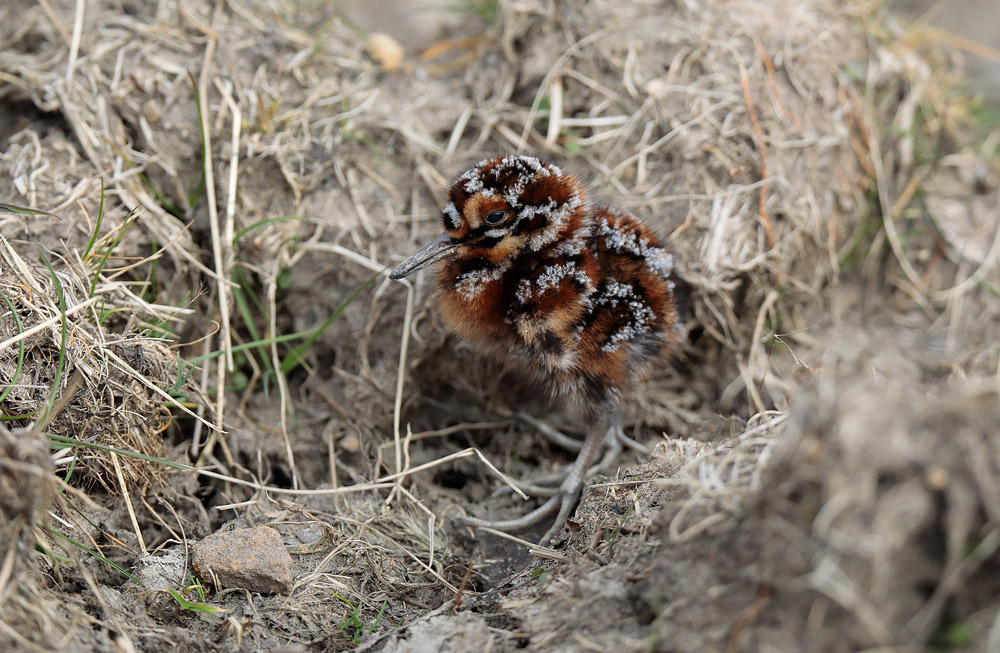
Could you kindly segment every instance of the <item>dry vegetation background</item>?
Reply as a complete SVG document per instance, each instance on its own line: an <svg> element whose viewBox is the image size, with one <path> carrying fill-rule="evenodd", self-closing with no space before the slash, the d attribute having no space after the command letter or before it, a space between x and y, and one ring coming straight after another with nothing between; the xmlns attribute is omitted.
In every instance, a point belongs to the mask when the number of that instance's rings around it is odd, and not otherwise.
<svg viewBox="0 0 1000 653"><path fill-rule="evenodd" d="M7 0L0 11L0 389L0 647L4 650L323 650L756 651L960 648L1000 652L1000 171L995 113L965 92L957 56L936 33L891 17L878 2L648 2L511 0L434 5L384 20L363 3L220 0ZM637 390L627 409L627 432L655 449L593 480L567 537L551 551L453 527L448 515L523 513L517 498L490 495L499 482L484 461L517 478L548 471L570 460L510 414L521 408L574 434L582 430L571 409L545 406L512 373L482 359L444 332L434 311L428 275L401 284L376 275L438 233L439 201L450 177L486 153L517 150L550 157L589 182L597 196L641 215L666 236L695 290L687 351ZM190 545L216 532L257 525L274 527L294 561L295 582L287 596L200 587L190 565ZM404 49L370 35L377 29L391 33Z"/></svg>

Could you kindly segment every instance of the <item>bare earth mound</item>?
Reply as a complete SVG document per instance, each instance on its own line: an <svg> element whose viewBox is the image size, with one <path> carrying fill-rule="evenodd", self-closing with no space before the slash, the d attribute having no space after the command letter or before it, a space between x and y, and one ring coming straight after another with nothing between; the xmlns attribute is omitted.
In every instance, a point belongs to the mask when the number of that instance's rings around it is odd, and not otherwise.
<svg viewBox="0 0 1000 653"><path fill-rule="evenodd" d="M964 90L954 54L876 7L818 2L463 2L460 6L392 4L384 22L365 4L169 0L62 3L9 0L0 10L0 313L0 518L0 647L4 650L230 650L847 651L883 647L1000 649L1000 168L996 124ZM577 512L551 549L453 525L455 514L516 516L533 504L499 491L500 473L523 479L554 471L572 459L514 413L521 410L574 437L586 430L572 407L549 406L521 379L446 334L435 312L430 274L397 284L381 273L440 230L440 200L449 179L470 162L503 150L549 157L587 182L600 199L637 213L665 237L694 290L685 351L637 389L626 407L626 432L650 448L593 478Z"/></svg>

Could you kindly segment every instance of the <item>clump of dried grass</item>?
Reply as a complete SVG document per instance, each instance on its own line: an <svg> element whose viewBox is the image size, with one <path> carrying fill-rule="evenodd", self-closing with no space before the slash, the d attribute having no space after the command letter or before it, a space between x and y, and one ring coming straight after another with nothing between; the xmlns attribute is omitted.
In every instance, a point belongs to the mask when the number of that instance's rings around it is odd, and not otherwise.
<svg viewBox="0 0 1000 653"><path fill-rule="evenodd" d="M0 239L0 290L8 304L0 319L0 368L11 387L2 404L6 418L36 428L71 441L121 449L146 456L162 456L162 431L169 425L174 411L192 413L170 394L192 391L175 356L161 339L148 333L190 309L151 304L134 293L124 282L106 279L113 271L104 269L96 282L91 277L99 272L80 261L78 252L59 257L53 267L26 261L6 239ZM108 452L70 446L53 454L58 468L76 467L117 495L123 490L116 477L129 486L157 483L164 471L161 465L126 455L114 462Z"/></svg>
<svg viewBox="0 0 1000 653"><path fill-rule="evenodd" d="M11 431L5 427L0 427L0 468L4 469L0 477L0 513L3 541L11 547L24 545L22 535L29 532L33 526L36 510L46 505L51 498L54 483L51 474L51 462L41 438L29 431ZM5 560L12 553L8 550L2 568L8 569L10 562ZM10 574L9 569L0 576Z"/></svg>
<svg viewBox="0 0 1000 653"><path fill-rule="evenodd" d="M52 645L62 633L55 633L51 621L46 614L49 603L42 598L40 590L27 562L28 554L33 543L33 531L38 510L48 505L54 493L55 481L47 448L41 437L30 431L12 431L0 425L0 539L3 543L0 553L0 644L9 650L29 644L26 635L31 632Z"/></svg>
<svg viewBox="0 0 1000 653"><path fill-rule="evenodd" d="M65 595L51 588L51 579L61 579L59 568L62 550L79 563L75 550L56 548L43 532L48 522L47 511L69 516L68 500L60 493L64 491L55 475L48 442L37 430L19 429L10 430L0 425L0 570L0 646L5 650L71 650L87 648L94 640L89 628L95 619L76 601L67 601ZM93 577L84 570L84 578L93 592L98 589ZM31 561L33 550L37 561L44 560L38 564ZM72 500L82 507L93 508L82 503ZM110 619L120 626L116 615ZM42 568L49 576L44 578Z"/></svg>
<svg viewBox="0 0 1000 653"><path fill-rule="evenodd" d="M12 648L61 648L69 643L86 649L93 644L87 610L46 587L28 560L34 546L52 556L38 560L61 583L60 559L67 554L91 590L93 603L109 610L88 567L99 549L90 526L77 513L93 516L98 509L90 496L124 499L140 548L145 548L132 500L135 494L162 489L167 468L150 458L164 456L163 434L176 413L191 415L201 399L163 338L150 335L167 328L190 309L149 303L133 290L135 286L120 279L119 257L110 255L119 226L86 251L47 250L41 243L29 248L0 236L0 292L5 306L0 314L0 373L4 379L3 418L14 430L0 429L0 511L4 549L0 575L0 642ZM116 614L107 613L119 636L127 638L126 629ZM4 213L5 219L45 220L47 216ZM57 478L89 489L85 494ZM75 546L92 550L86 557L78 553ZM41 261L31 261L21 255L43 256ZM100 484L106 493L93 491Z"/></svg>
<svg viewBox="0 0 1000 653"><path fill-rule="evenodd" d="M761 493L755 498L751 520L761 520L763 559L767 561L761 578L779 588L779 601L804 601L811 616L799 637L822 642L827 650L854 650L871 646L956 645L948 630L957 623L975 641L985 643L987 630L998 627L995 619L996 569L1000 561L1000 485L1000 440L994 427L999 417L996 386L934 381L888 333L875 328L841 337L824 355L824 370L800 389Z"/></svg>
<svg viewBox="0 0 1000 653"><path fill-rule="evenodd" d="M744 504L762 491L764 474L775 449L780 444L787 413L775 411L755 415L741 432L733 435L731 439L715 445L689 439L672 441L664 445L665 453L664 463L672 470L669 476L655 482L659 487L682 490L679 508L670 518L668 529L670 540L675 543L688 541L717 525L725 522L743 509Z"/></svg>

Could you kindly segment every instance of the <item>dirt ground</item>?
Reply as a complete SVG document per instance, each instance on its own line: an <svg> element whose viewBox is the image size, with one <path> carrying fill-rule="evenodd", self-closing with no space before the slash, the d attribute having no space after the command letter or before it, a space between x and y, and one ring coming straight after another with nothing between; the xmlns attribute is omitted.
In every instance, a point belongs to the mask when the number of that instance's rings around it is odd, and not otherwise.
<svg viewBox="0 0 1000 653"><path fill-rule="evenodd" d="M959 49L998 53L892 14L879 2L826 3L818 0L641 2L524 0L440 2L9 0L0 7L0 520L0 650L193 651L715 651L1000 650L1000 120L965 84ZM538 504L504 491L499 473L526 480L572 462L518 411L577 438L585 431L578 407L547 402L512 369L482 356L444 329L434 305L432 273L395 283L383 273L439 233L441 201L449 180L471 162L507 150L547 157L586 181L597 199L638 214L664 237L693 290L685 348L631 393L624 407L626 432L653 452L628 452L591 479L576 513L550 547L533 546L546 526L513 539L456 525L455 515L512 518ZM273 593L216 581L191 563L214 534L267 525L281 536L274 560L291 555L291 585ZM231 555L239 565L259 556L248 544Z"/></svg>

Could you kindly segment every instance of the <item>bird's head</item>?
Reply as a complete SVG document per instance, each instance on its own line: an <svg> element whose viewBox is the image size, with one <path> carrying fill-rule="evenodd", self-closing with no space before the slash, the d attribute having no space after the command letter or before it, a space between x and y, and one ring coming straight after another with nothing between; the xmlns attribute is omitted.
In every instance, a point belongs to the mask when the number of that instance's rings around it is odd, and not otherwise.
<svg viewBox="0 0 1000 653"><path fill-rule="evenodd" d="M518 155L503 155L482 161L459 176L449 190L447 204L441 214L445 231L424 248L395 268L389 275L397 280L441 259L481 260L485 265L502 266L509 263L527 251L537 251L561 238L570 226L573 216L585 210L586 199L580 183L554 165L530 156Z"/></svg>

